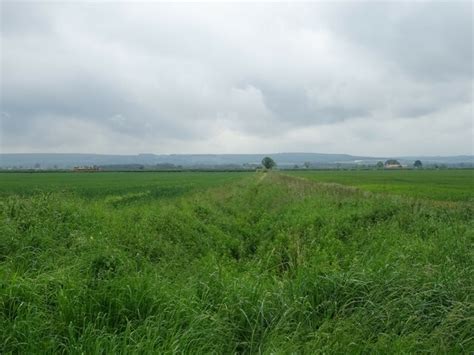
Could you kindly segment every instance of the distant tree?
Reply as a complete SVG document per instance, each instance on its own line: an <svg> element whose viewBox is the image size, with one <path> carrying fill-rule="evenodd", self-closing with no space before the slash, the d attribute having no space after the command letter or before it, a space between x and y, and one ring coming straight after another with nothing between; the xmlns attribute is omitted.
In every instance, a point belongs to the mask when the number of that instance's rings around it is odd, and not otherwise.
<svg viewBox="0 0 474 355"><path fill-rule="evenodd" d="M422 168L422 166L423 166L421 161L420 160L416 160L414 163L414 167L417 168Z"/></svg>
<svg viewBox="0 0 474 355"><path fill-rule="evenodd" d="M307 162L303 162L305 163L303 164L306 169L308 169L310 166L311 165L310 162L306 161Z"/></svg>
<svg viewBox="0 0 474 355"><path fill-rule="evenodd" d="M378 161L376 165L377 168L380 169L384 167L384 163L382 161Z"/></svg>
<svg viewBox="0 0 474 355"><path fill-rule="evenodd" d="M271 170L276 165L275 161L271 158L270 157L266 157L262 159L262 165L267 169Z"/></svg>
<svg viewBox="0 0 474 355"><path fill-rule="evenodd" d="M299 167L296 163L293 167L295 169L299 169Z"/></svg>

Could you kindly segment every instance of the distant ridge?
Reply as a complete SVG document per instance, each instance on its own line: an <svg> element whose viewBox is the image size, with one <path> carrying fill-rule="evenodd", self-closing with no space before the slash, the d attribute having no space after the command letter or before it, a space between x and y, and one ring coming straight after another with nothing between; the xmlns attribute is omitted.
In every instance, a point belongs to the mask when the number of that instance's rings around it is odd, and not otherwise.
<svg viewBox="0 0 474 355"><path fill-rule="evenodd" d="M411 165L414 161L419 159L424 163L432 164L457 165L464 164L470 166L474 165L474 155L446 156L423 156L379 157L355 156L347 154L301 153L244 154L158 154L117 155L91 154L47 153L16 153L14 154L0 154L0 168L22 168L26 169L38 167L68 169L76 166L107 165L118 165L139 164L146 165L169 164L185 167L204 167L234 165L242 166L259 164L264 156L270 156L282 167L290 167L296 165L301 165L308 161L312 166L337 166L370 165L391 158L399 160L402 164Z"/></svg>

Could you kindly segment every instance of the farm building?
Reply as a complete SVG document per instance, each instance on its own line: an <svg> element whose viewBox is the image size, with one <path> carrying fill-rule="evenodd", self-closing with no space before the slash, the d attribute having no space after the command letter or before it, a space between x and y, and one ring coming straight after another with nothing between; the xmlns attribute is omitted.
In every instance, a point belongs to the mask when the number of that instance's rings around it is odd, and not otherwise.
<svg viewBox="0 0 474 355"><path fill-rule="evenodd" d="M393 159L388 159L384 164L384 168L390 169L393 168L402 168L402 166L397 160Z"/></svg>
<svg viewBox="0 0 474 355"><path fill-rule="evenodd" d="M94 165L95 166L77 166L73 168L73 171L76 172L92 172L99 171L100 169L99 167Z"/></svg>

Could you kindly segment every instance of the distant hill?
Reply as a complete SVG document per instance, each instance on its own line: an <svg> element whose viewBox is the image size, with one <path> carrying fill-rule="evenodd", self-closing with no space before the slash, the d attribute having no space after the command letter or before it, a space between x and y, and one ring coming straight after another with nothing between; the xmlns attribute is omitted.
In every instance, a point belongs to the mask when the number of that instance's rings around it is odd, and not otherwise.
<svg viewBox="0 0 474 355"><path fill-rule="evenodd" d="M29 169L34 168L49 169L53 168L68 169L78 166L116 166L133 165L156 166L179 166L189 168L231 166L246 166L259 165L264 156L271 156L280 167L292 167L296 165L300 166L307 162L313 167L330 167L343 166L372 165L377 162L392 158L399 160L402 165L412 165L415 160L419 159L425 164L443 164L449 166L456 166L461 165L474 166L474 156L470 155L456 156L431 156L379 157L354 156L346 154L296 153L254 154L181 154L161 155L149 154L127 155L79 154L38 154L0 154L0 168L7 169L12 168Z"/></svg>

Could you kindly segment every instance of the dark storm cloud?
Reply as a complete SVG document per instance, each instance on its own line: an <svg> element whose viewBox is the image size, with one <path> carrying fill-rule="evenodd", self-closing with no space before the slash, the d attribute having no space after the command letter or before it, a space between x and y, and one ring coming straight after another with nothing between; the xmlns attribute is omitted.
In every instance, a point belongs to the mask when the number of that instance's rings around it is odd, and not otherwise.
<svg viewBox="0 0 474 355"><path fill-rule="evenodd" d="M412 129L422 129L427 138L418 149L436 154L465 153L472 149L472 138L466 127L472 127L473 40L472 23L472 2L379 3L254 4L78 3L1 2L1 75L2 151L24 151L165 152L244 152L277 150L338 151L363 154L416 153L416 144L407 144ZM404 129L404 138L393 138L392 151L382 143L395 128ZM435 141L446 131L453 133L449 145L441 147ZM459 122L450 129L445 124Z"/></svg>

